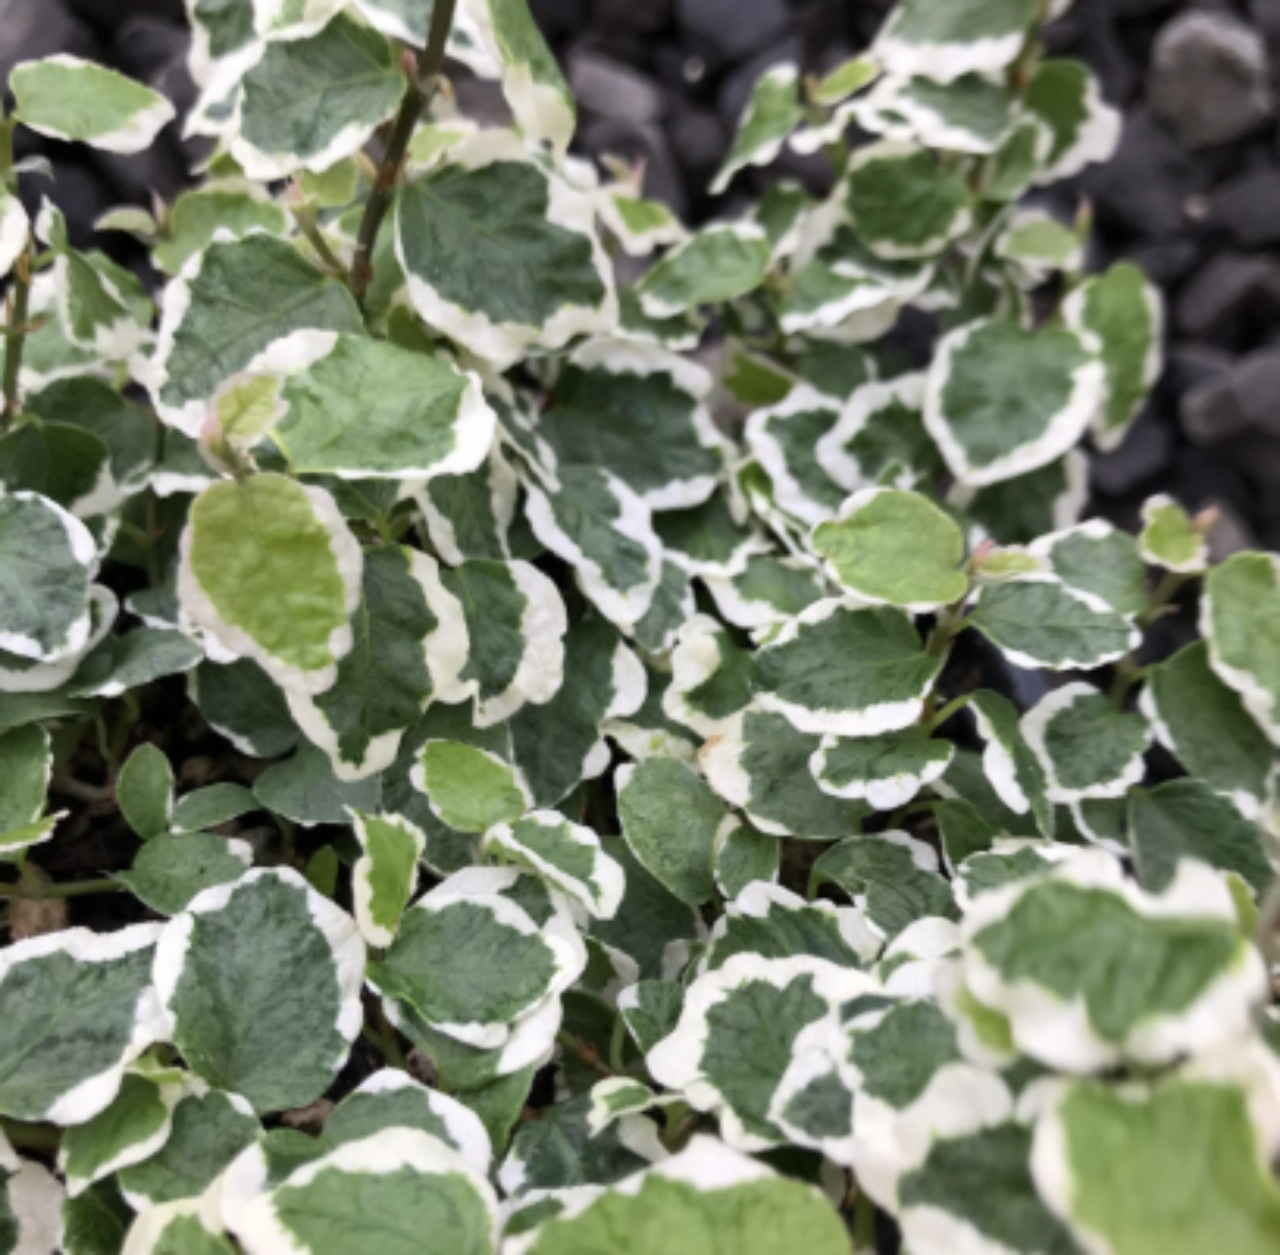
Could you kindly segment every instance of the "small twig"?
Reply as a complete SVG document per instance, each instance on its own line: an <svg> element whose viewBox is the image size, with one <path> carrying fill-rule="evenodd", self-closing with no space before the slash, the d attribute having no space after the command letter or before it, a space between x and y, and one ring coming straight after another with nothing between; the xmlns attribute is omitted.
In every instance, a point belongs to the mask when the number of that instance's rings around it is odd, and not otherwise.
<svg viewBox="0 0 1280 1255"><path fill-rule="evenodd" d="M3 383L4 402L0 430L7 428L22 407L19 386L21 366L28 330L29 305L31 284L30 243L14 264L12 287L7 300L7 329Z"/></svg>
<svg viewBox="0 0 1280 1255"><path fill-rule="evenodd" d="M438 76L443 64L448 36L453 22L456 0L434 0L427 45L418 55L408 87L389 139L360 224L351 271L351 290L362 307L373 276L372 259L379 230L389 209L413 133L422 114L439 87Z"/></svg>
<svg viewBox="0 0 1280 1255"><path fill-rule="evenodd" d="M603 1078L612 1078L615 1074L613 1070L603 1063L595 1046L567 1030L560 1030L556 1036L559 1043L576 1057L587 1068Z"/></svg>
<svg viewBox="0 0 1280 1255"><path fill-rule="evenodd" d="M0 898L34 900L66 899L125 890L126 886L110 878L61 883L39 883L32 879L25 880L17 885L0 885Z"/></svg>

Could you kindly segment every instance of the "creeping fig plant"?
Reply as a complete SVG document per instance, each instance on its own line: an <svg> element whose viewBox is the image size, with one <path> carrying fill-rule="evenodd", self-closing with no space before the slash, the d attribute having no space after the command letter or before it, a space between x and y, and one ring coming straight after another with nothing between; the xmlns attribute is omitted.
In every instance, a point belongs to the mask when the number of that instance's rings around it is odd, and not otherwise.
<svg viewBox="0 0 1280 1255"><path fill-rule="evenodd" d="M522 0L189 0L198 99L185 125L214 143L203 183L149 214L122 208L99 225L144 239L164 284L155 294L99 252L76 250L51 203L28 220L12 155L15 127L120 153L144 148L173 111L148 88L67 56L14 69L15 113L0 124L0 265L9 287L0 432L0 855L9 940L0 957L0 1255L153 1253L838 1255L884 1243L893 1217L912 1255L1267 1254L1280 1249L1280 1038L1268 991L1280 906L1275 874L1280 692L1280 557L1248 552L1211 564L1204 520L1153 497L1136 536L1082 515L1085 453L1121 443L1160 367L1162 306L1134 266L1082 273L1089 220L1056 221L1025 198L1114 152L1118 119L1083 66L1046 58L1036 30L1063 0L901 0L869 52L816 81L780 66L760 78L714 188L791 147L831 158L829 196L778 183L744 216L691 229L641 193L640 170L570 157L575 104ZM460 112L442 74L452 61L502 85L513 125L485 128ZM877 343L911 307L941 326L931 361L908 367ZM1197 596L1199 637L1160 657L1143 630ZM1010 700L1004 663L1049 674L1028 710ZM723 351L715 373L693 355L714 323Z"/></svg>

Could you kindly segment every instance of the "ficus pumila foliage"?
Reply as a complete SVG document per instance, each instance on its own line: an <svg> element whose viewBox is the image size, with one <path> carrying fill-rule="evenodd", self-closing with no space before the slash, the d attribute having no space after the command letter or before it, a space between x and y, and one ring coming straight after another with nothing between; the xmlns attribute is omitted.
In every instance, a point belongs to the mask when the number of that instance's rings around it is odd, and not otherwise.
<svg viewBox="0 0 1280 1255"><path fill-rule="evenodd" d="M908 1252L1260 1255L1280 1249L1280 1061L1268 982L1275 928L1276 748L1280 741L1280 558L1250 551L1210 564L1203 520L1154 497L1135 537L1083 514L1085 452L1122 441L1160 367L1161 301L1134 266L1084 273L1088 218L1064 224L1035 206L1035 191L1113 154L1119 122L1083 66L1045 57L1036 32L1062 0L902 0L868 53L815 82L778 67L760 79L716 187L790 146L830 154L834 190L823 201L779 182L747 216L691 230L640 193L638 171L569 157L575 105L522 0L189 0L200 98L187 125L215 142L202 184L152 213L120 209L99 225L145 239L164 282L157 298L100 252L76 250L50 202L28 221L10 153L14 126L120 153L142 149L173 111L147 88L68 56L16 67L5 136L0 262L10 287L0 471L0 839L11 942L0 954L0 1252L519 1255L732 1250L737 1255L870 1251L896 1221ZM446 53L504 91L513 123L485 129L461 114L442 75ZM922 368L896 360L876 343L911 306L937 315L942 336ZM1142 653L1145 628L1198 595L1199 639L1169 658ZM87 882L55 869L92 820L128 828ZM216 772L193 784L164 730L181 719L206 729ZM1002 692L999 659L1046 677L1028 710ZM724 333L718 370L697 353L713 321ZM986 640L984 670L952 654L965 638Z"/></svg>

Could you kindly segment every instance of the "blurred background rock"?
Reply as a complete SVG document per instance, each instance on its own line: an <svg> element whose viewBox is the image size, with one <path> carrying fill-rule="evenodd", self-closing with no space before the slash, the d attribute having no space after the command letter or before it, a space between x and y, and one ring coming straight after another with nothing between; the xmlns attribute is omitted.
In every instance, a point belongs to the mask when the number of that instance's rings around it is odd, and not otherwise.
<svg viewBox="0 0 1280 1255"><path fill-rule="evenodd" d="M1145 414L1121 449L1091 461L1095 509L1128 523L1145 494L1169 491L1193 509L1215 503L1223 514L1213 540L1222 554L1250 544L1280 547L1280 0L1078 0L1048 32L1051 52L1084 59L1100 77L1105 97L1125 112L1125 136L1115 160L1052 192L1052 202L1069 214L1080 196L1093 202L1096 226L1094 265L1129 256L1143 265L1165 290L1169 309L1167 370ZM771 179L786 175L821 193L830 178L824 161L784 152L772 168L742 173L722 198L706 193L755 79L772 64L790 60L819 73L870 43L892 0L531 0L533 9L580 100L579 152L645 159L646 190L692 222L735 214ZM110 64L162 91L182 112L195 93L185 66L188 37L182 0L0 0L0 79L18 61L62 51ZM195 150L181 138L180 123L168 128L149 152L125 158L24 136L20 156L39 151L52 161L56 181L39 185L68 215L75 243L88 242L94 220L113 204L149 202L152 191L170 201L183 185ZM459 83L464 106L495 119L501 107L482 82ZM142 264L123 236L98 241L127 263Z"/></svg>

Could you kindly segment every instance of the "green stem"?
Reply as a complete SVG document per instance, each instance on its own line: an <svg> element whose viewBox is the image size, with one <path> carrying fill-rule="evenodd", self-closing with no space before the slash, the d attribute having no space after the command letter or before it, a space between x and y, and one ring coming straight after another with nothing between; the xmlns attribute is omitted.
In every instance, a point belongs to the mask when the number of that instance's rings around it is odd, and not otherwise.
<svg viewBox="0 0 1280 1255"><path fill-rule="evenodd" d="M1184 584L1192 577L1186 574L1169 571L1163 577L1152 595L1151 604L1148 608L1137 620L1138 626L1144 629L1157 619Z"/></svg>
<svg viewBox="0 0 1280 1255"><path fill-rule="evenodd" d="M19 386L20 372L28 326L30 291L30 255L29 248L19 256L13 270L13 283L7 302L6 340L3 383L3 412L0 418L0 430L6 429L20 410L21 402Z"/></svg>
<svg viewBox="0 0 1280 1255"><path fill-rule="evenodd" d="M962 602L946 607L940 611L925 651L932 657L945 658L949 653L953 639L969 625L969 619L962 615Z"/></svg>
<svg viewBox="0 0 1280 1255"><path fill-rule="evenodd" d="M18 885L0 885L0 898L36 900L65 899L98 894L122 891L127 887L109 877L75 882L39 884L31 880Z"/></svg>
<svg viewBox="0 0 1280 1255"><path fill-rule="evenodd" d="M388 1064L399 1070L408 1071L407 1064L394 1030L387 1020L380 1008L377 1014L378 1024L374 1025L367 1022L362 1026L362 1036L378 1049Z"/></svg>
<svg viewBox="0 0 1280 1255"><path fill-rule="evenodd" d="M974 695L967 693L953 699L925 721L923 726L926 733L931 734L945 723L953 716L968 705Z"/></svg>
<svg viewBox="0 0 1280 1255"><path fill-rule="evenodd" d="M372 260L379 229L389 209L413 133L422 114L438 89L438 76L444 60L448 36L453 22L456 0L435 0L432 7L431 22L427 43L417 57L415 68L390 136L359 228L351 272L351 288L358 302L363 303L373 276Z"/></svg>

